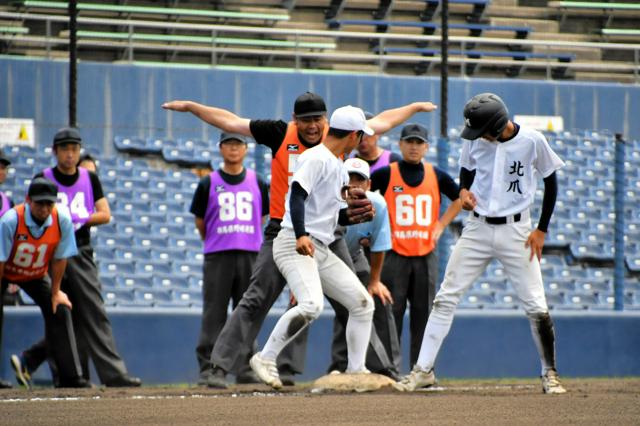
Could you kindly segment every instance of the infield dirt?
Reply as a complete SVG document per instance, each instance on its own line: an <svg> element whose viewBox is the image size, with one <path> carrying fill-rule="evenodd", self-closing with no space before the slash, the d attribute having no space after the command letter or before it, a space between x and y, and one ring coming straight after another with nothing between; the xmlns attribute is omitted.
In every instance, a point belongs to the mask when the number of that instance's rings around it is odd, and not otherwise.
<svg viewBox="0 0 640 426"><path fill-rule="evenodd" d="M55 425L59 424L82 425L125 424L164 425L198 424L243 425L267 424L280 425L335 425L502 424L556 425L561 424L640 424L640 378L623 379L573 379L564 381L569 392L564 395L542 395L538 380L507 380L443 381L436 390L405 394L386 388L372 393L312 393L309 386L296 386L277 393L262 385L242 385L219 391L193 387L146 387L139 389L37 389L29 391L18 389L0 391L0 422L4 425Z"/></svg>

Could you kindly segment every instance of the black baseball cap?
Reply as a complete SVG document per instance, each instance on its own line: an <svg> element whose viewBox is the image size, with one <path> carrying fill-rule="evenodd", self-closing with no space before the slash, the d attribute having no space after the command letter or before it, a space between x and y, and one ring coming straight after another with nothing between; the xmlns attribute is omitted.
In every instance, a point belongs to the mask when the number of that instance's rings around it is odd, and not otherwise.
<svg viewBox="0 0 640 426"><path fill-rule="evenodd" d="M413 139L417 139L421 140L425 143L429 143L428 137L428 133L427 129L423 126L419 124L407 124L402 130L400 139L402 140Z"/></svg>
<svg viewBox="0 0 640 426"><path fill-rule="evenodd" d="M32 201L37 202L46 201L54 203L57 201L58 188L53 182L44 178L40 177L40 178L33 179L29 186L28 191L28 196Z"/></svg>
<svg viewBox="0 0 640 426"><path fill-rule="evenodd" d="M5 155L3 151L3 150L0 149L0 163L1 163L6 166L8 166L12 163L11 162Z"/></svg>
<svg viewBox="0 0 640 426"><path fill-rule="evenodd" d="M328 112L323 98L316 94L311 92L305 92L296 99L294 106L294 115L299 118L324 115Z"/></svg>
<svg viewBox="0 0 640 426"><path fill-rule="evenodd" d="M61 128L55 135L53 141L53 146L55 147L62 144L73 143L77 144L81 144L82 139L78 130L74 128Z"/></svg>
<svg viewBox="0 0 640 426"><path fill-rule="evenodd" d="M245 144L248 144L247 138L243 135L242 134L234 133L223 132L220 137L219 142L219 144L232 140L237 140Z"/></svg>

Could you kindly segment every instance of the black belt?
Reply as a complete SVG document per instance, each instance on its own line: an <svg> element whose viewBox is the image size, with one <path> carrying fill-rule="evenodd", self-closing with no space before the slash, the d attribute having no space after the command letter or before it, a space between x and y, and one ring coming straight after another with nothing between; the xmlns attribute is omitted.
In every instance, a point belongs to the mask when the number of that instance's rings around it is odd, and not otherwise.
<svg viewBox="0 0 640 426"><path fill-rule="evenodd" d="M485 222L489 224L496 225L506 224L509 223L509 218L513 218L512 222L519 222L522 216L520 212L512 216L504 217L496 217L480 216L477 212L473 211L473 215L478 218L482 217Z"/></svg>

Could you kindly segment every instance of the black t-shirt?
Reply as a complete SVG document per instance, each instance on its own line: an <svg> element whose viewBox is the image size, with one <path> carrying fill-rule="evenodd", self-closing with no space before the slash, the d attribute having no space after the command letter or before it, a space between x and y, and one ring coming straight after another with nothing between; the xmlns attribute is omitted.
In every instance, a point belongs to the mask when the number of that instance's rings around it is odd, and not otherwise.
<svg viewBox="0 0 640 426"><path fill-rule="evenodd" d="M405 183L412 187L420 186L424 178L424 168L422 163L418 164L414 164L401 160L398 163L401 176ZM448 173L434 166L434 171L436 175L440 192L448 197L452 201L459 199L459 187ZM387 166L375 171L371 177L371 191L379 190L384 197L390 180L390 167Z"/></svg>
<svg viewBox="0 0 640 426"><path fill-rule="evenodd" d="M61 184L65 186L71 186L75 184L79 177L79 173L78 169L74 175L68 175L64 174L54 167L53 172L55 179ZM104 195L101 183L97 175L89 170L90 179L93 195L94 203L105 197ZM83 226L75 232L76 243L78 247L86 246L91 244L90 233L90 226ZM44 177L43 171L35 175L33 179L40 177Z"/></svg>
<svg viewBox="0 0 640 426"><path fill-rule="evenodd" d="M211 182L210 175L206 175L200 180L193 197L190 212L199 218L204 218L208 204ZM269 215L269 186L259 177L257 177L262 199L262 216ZM221 170L218 170L222 179L228 184L233 185L241 183L246 178L246 168L239 175L231 175Z"/></svg>
<svg viewBox="0 0 640 426"><path fill-rule="evenodd" d="M272 152L272 156L275 156L283 141L286 135L288 123L282 120L250 120L250 130L254 138L258 144L264 145L270 148ZM301 143L306 147L310 148L318 144L310 144L300 138Z"/></svg>

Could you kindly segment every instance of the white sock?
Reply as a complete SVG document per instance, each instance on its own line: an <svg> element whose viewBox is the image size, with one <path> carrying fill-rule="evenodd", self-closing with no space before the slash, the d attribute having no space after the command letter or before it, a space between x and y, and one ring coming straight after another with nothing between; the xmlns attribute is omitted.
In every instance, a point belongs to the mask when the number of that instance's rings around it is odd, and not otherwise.
<svg viewBox="0 0 640 426"><path fill-rule="evenodd" d="M298 335L309 323L302 314L302 312L298 306L295 306L284 313L275 326L264 347L261 352L261 356L263 359L275 361L282 349ZM299 321L302 317L304 325L295 330L294 334L290 335L290 326L293 321Z"/></svg>
<svg viewBox="0 0 640 426"><path fill-rule="evenodd" d="M365 370L365 363L367 348L369 343L371 332L372 322L372 318L366 319L356 318L352 315L349 316L345 330L348 354L348 361L347 372L359 372Z"/></svg>
<svg viewBox="0 0 640 426"><path fill-rule="evenodd" d="M416 365L426 371L433 369L435 361L442 344L450 329L454 315L443 315L434 308L428 320L423 337L420 351Z"/></svg>

